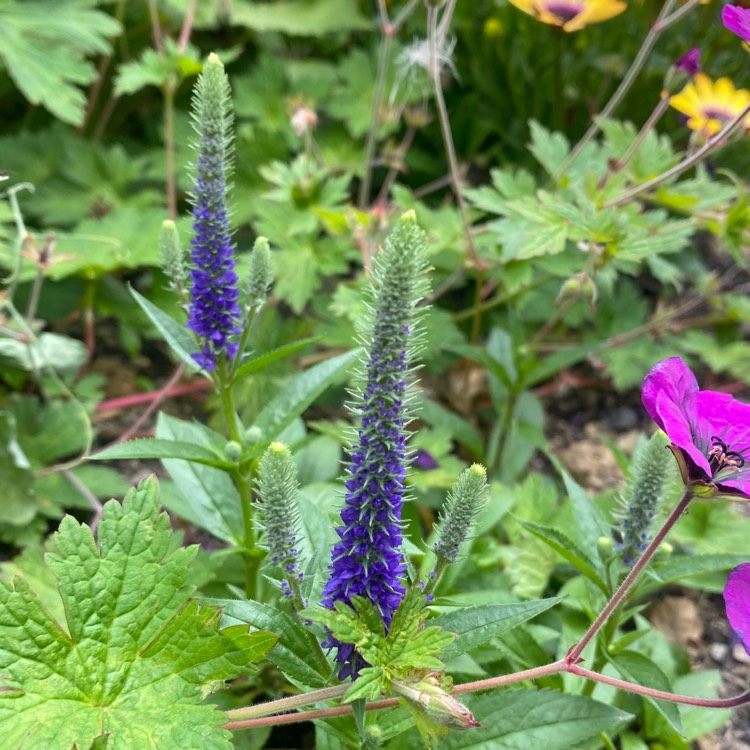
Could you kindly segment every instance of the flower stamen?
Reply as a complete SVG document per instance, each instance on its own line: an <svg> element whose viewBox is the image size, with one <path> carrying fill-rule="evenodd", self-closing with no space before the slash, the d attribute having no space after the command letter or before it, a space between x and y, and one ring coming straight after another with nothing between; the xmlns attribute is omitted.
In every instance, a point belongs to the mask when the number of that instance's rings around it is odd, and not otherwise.
<svg viewBox="0 0 750 750"><path fill-rule="evenodd" d="M714 446L707 455L712 472L712 476L716 476L720 471L724 470L737 471L745 465L745 460L741 453L737 451L730 450L729 446L720 438L716 436L711 436L711 442Z"/></svg>

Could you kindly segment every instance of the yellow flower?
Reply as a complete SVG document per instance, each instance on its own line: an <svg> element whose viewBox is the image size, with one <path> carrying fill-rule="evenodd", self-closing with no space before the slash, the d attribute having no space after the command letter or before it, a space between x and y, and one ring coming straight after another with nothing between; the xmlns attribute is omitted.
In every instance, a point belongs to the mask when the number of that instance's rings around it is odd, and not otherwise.
<svg viewBox="0 0 750 750"><path fill-rule="evenodd" d="M623 12L627 6L625 0L509 0L512 4L541 21L545 23L558 26L567 32L577 31L589 24L607 20Z"/></svg>
<svg viewBox="0 0 750 750"><path fill-rule="evenodd" d="M731 120L750 104L750 91L743 89L736 89L729 78L720 78L714 82L705 73L698 73L690 83L679 93L671 97L669 101L671 106L688 116L687 126L693 130L700 131L709 136L716 134ZM746 130L750 129L750 114L743 124Z"/></svg>

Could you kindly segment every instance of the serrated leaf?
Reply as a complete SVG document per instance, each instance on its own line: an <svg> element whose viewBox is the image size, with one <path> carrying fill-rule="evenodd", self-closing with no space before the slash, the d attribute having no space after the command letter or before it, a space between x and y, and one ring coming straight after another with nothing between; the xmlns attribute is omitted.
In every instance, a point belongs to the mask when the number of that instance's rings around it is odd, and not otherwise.
<svg viewBox="0 0 750 750"><path fill-rule="evenodd" d="M206 691L247 671L251 664L262 659L275 642L277 636L236 627L219 631L220 610L191 601L192 588L187 585L196 548L175 548L167 516L159 511L158 484L152 477L127 495L122 505L114 500L104 506L97 536L70 516L65 518L49 545L47 559L65 607L65 625L55 621L23 578L0 579L0 669L10 690L0 692L0 730L5 746L36 750L90 746L100 735L109 734L108 750L148 747L164 750L183 748L230 750L230 734L219 727L226 718L212 705L199 705Z"/></svg>
<svg viewBox="0 0 750 750"><path fill-rule="evenodd" d="M441 659L437 658L436 654L440 654L455 640L455 634L443 630L437 626L430 626L419 632L409 640L399 649L397 654L391 659L391 663L400 669L423 668L437 670L443 669L444 665Z"/></svg>
<svg viewBox="0 0 750 750"><path fill-rule="evenodd" d="M199 350L195 340L185 327L178 323L131 287L129 287L130 293L143 311L162 335L176 357L184 363L193 371L203 371L192 356Z"/></svg>
<svg viewBox="0 0 750 750"><path fill-rule="evenodd" d="M73 125L79 125L83 120L86 98L79 86L91 83L96 78L96 67L85 58L91 54L106 54L111 50L107 38L119 34L121 26L114 18L96 8L98 0L42 0L19 2L12 0L1 0L0 12L4 22L0 25L0 56L10 76L29 102L42 105L59 119Z"/></svg>
<svg viewBox="0 0 750 750"><path fill-rule="evenodd" d="M252 2L248 0L233 3L232 17L233 23L246 26L256 31L277 31L290 35L317 36L334 32L369 29L371 25L367 18L362 15L355 0L277 0L272 4Z"/></svg>
<svg viewBox="0 0 750 750"><path fill-rule="evenodd" d="M30 372L49 368L59 373L72 373L77 371L86 360L87 354L85 346L82 342L63 335L47 332L43 332L32 341L27 343L16 339L5 338L0 340L0 363L4 360L13 366Z"/></svg>
<svg viewBox="0 0 750 750"><path fill-rule="evenodd" d="M597 563L585 553L567 536L556 529L517 518L515 520L557 552L581 573L598 587L606 596L610 593L605 582L596 570Z"/></svg>
<svg viewBox="0 0 750 750"><path fill-rule="evenodd" d="M12 414L0 411L0 485L3 489L3 496L0 505L0 522L22 527L31 520L37 512L37 504L34 492L34 475L28 460L16 439L16 420Z"/></svg>
<svg viewBox="0 0 750 750"><path fill-rule="evenodd" d="M350 702L361 699L366 700L375 700L381 696L383 684L386 679L385 673L380 666L363 668L353 685L347 691L344 697L345 702Z"/></svg>
<svg viewBox="0 0 750 750"><path fill-rule="evenodd" d="M236 545L243 545L242 529L243 523L240 496L231 478L225 471L213 467L178 459L164 459L163 462L193 514L192 520L218 538ZM160 412L157 420L156 437L171 441L181 438L193 444L200 444L208 448L213 445L213 439L201 425L184 421Z"/></svg>
<svg viewBox="0 0 750 750"><path fill-rule="evenodd" d="M669 559L665 562L652 565L648 574L655 580L643 582L639 588L643 593L653 590L662 588L665 584L674 582L683 579L715 572L728 571L740 564L747 561L747 553L737 554L719 554L688 556L678 556Z"/></svg>
<svg viewBox="0 0 750 750"><path fill-rule="evenodd" d="M458 638L446 648L443 657L446 661L466 653L478 645L486 644L490 639L502 635L518 625L531 619L562 601L561 596L536 601L511 604L476 606L441 615L430 622L449 632L457 634Z"/></svg>
<svg viewBox="0 0 750 750"><path fill-rule="evenodd" d="M93 460L132 459L181 459L219 468L230 469L237 465L221 457L209 449L201 445L183 441L158 438L138 438L115 445L88 457Z"/></svg>
<svg viewBox="0 0 750 750"><path fill-rule="evenodd" d="M625 680L666 692L673 692L673 687L669 679L659 666L642 654L632 651L623 651L614 657L610 657L609 661L620 673ZM662 701L646 696L645 697L664 718L676 732L683 735L683 728L677 704L667 701Z"/></svg>
<svg viewBox="0 0 750 750"><path fill-rule="evenodd" d="M237 382L248 375L259 371L279 360L288 357L309 345L319 340L319 337L309 337L275 349L253 357L242 363L233 376L232 381Z"/></svg>
<svg viewBox="0 0 750 750"><path fill-rule="evenodd" d="M360 350L356 349L319 363L297 376L282 389L262 410L255 421L255 425L261 429L265 440L270 442L274 439L312 404L315 399L330 385L339 381L343 378L360 355Z"/></svg>
<svg viewBox="0 0 750 750"><path fill-rule="evenodd" d="M630 714L585 697L548 691L528 690L501 691L479 696L466 696L466 704L483 727L466 732L454 732L441 743L440 750L522 750L541 748L545 750L569 750L604 731L615 731L632 718ZM398 737L387 746L387 750L422 750L424 746L420 736L414 731L408 735Z"/></svg>
<svg viewBox="0 0 750 750"><path fill-rule="evenodd" d="M311 649L310 636L301 626L286 613L266 604L250 600L234 600L222 599L209 602L221 607L225 621L231 623L241 622L249 624L256 628L275 633L281 637L273 649L268 653L266 658L278 667L296 684L312 688L324 687L331 675L332 669L318 649Z"/></svg>

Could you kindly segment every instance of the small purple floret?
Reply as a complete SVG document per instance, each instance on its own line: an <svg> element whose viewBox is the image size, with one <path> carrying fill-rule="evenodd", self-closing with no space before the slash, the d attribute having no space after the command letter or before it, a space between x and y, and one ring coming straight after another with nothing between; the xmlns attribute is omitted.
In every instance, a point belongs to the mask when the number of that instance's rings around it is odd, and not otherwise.
<svg viewBox="0 0 750 750"><path fill-rule="evenodd" d="M750 655L750 563L743 563L733 570L729 575L724 591L727 618L738 639L742 642L746 650Z"/></svg>
<svg viewBox="0 0 750 750"><path fill-rule="evenodd" d="M691 77L693 77L701 70L700 53L700 48L693 48L674 63L675 68L679 69Z"/></svg>
<svg viewBox="0 0 750 750"><path fill-rule="evenodd" d="M750 42L750 10L736 5L726 4L722 10L722 21L725 27L740 37L746 42Z"/></svg>
<svg viewBox="0 0 750 750"><path fill-rule="evenodd" d="M647 412L667 435L674 449L683 462L686 482L704 485L722 494L750 498L750 405L738 401L728 394L700 390L694 374L680 358L674 357L663 361L654 366L643 381L642 400Z"/></svg>

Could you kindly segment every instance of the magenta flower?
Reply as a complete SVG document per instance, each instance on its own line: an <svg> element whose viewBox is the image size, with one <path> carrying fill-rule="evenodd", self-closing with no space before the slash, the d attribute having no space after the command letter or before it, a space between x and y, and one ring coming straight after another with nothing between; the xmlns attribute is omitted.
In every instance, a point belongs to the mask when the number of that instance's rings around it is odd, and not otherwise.
<svg viewBox="0 0 750 750"><path fill-rule="evenodd" d="M720 494L750 498L750 405L739 402L729 395L717 392L700 390L694 374L680 358L674 357L656 364L643 381L642 400L648 413L666 434L671 442L670 448L678 461L685 483L698 494L705 496Z"/></svg>
<svg viewBox="0 0 750 750"><path fill-rule="evenodd" d="M743 563L733 570L729 575L724 591L724 595L727 617L732 628L737 636L742 642L746 650L750 655L750 563Z"/></svg>
<svg viewBox="0 0 750 750"><path fill-rule="evenodd" d="M722 10L722 21L725 27L740 37L746 42L750 42L750 10L736 5L726 4Z"/></svg>
<svg viewBox="0 0 750 750"><path fill-rule="evenodd" d="M692 78L701 70L700 53L700 48L694 48L674 62L674 67L680 70Z"/></svg>

